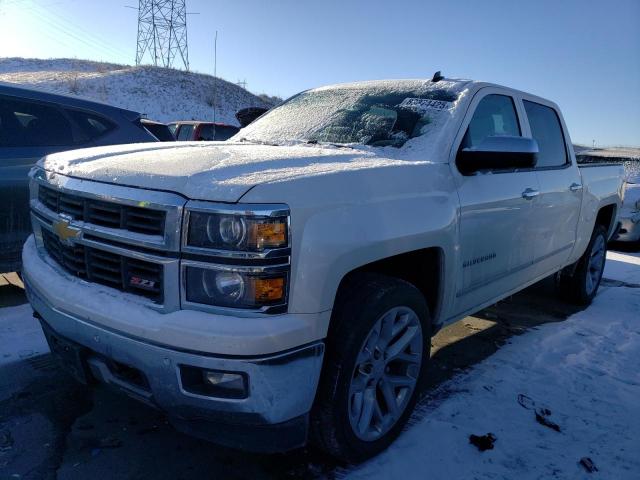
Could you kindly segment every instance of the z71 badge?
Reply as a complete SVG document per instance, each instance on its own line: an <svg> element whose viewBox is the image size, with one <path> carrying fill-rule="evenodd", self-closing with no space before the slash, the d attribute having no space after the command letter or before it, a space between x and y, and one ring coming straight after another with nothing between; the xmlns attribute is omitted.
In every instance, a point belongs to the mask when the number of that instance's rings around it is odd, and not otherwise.
<svg viewBox="0 0 640 480"><path fill-rule="evenodd" d="M131 276L129 279L129 285L132 286L148 290L154 289L156 282L154 281L135 276Z"/></svg>

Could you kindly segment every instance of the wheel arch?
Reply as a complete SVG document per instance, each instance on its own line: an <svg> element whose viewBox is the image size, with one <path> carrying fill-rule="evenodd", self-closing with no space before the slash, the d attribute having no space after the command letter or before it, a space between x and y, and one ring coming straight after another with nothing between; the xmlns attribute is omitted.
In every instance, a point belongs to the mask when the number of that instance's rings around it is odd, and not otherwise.
<svg viewBox="0 0 640 480"><path fill-rule="evenodd" d="M334 303L339 301L340 295L347 291L350 284L362 273L375 273L385 275L403 280L415 286L422 294L427 303L434 328L443 305L445 253L441 247L428 247L402 253L376 260L358 267L344 274L338 285L335 296Z"/></svg>

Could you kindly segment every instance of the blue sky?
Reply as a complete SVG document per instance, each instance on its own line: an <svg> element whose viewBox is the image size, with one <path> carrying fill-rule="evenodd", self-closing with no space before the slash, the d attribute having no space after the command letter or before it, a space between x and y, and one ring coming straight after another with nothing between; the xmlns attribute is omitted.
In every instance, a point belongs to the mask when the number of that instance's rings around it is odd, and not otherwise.
<svg viewBox="0 0 640 480"><path fill-rule="evenodd" d="M192 70L213 73L213 35L218 30L218 75L233 82L246 78L248 90L286 97L303 89L324 84L365 79L430 77L435 70L442 70L445 75L491 81L528 91L556 101L561 106L574 142L602 145L640 145L640 0L588 0L486 1L326 0L313 2L304 0L187 0L188 11L199 13L188 17L189 53ZM137 12L123 5L137 5L136 0L0 0L0 56L73 57L132 64L135 58Z"/></svg>

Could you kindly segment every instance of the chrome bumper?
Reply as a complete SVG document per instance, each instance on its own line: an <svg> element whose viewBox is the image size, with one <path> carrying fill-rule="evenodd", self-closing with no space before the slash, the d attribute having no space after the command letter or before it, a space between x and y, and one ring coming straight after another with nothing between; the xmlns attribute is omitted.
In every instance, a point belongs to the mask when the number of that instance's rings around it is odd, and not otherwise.
<svg viewBox="0 0 640 480"><path fill-rule="evenodd" d="M153 405L168 413L170 419L178 428L218 443L255 450L279 451L300 446L306 442L306 417L313 403L323 360L324 344L319 342L277 354L252 358L218 357L196 352L176 350L131 338L56 309L33 286L27 275L24 282L28 298L34 310L55 334L88 349L87 368L96 379L111 385L138 399ZM209 397L188 392L182 387L179 366L189 366L214 370L244 373L248 379L248 397L241 399ZM108 359L134 368L142 372L148 381L148 389L127 383L109 371ZM283 426L290 438L283 439L281 434L275 436L276 441L264 436L270 426ZM256 430L260 432L253 440L260 439L258 448L253 448L252 435L245 434Z"/></svg>

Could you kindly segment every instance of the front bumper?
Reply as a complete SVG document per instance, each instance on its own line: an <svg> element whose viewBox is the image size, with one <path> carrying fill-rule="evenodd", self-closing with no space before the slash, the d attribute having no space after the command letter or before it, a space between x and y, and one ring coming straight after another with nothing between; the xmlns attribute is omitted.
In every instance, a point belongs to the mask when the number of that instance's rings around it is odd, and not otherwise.
<svg viewBox="0 0 640 480"><path fill-rule="evenodd" d="M214 356L210 354L169 348L165 346L145 342L95 324L89 320L60 310L45 299L45 295L36 288L27 270L25 274L25 286L30 303L42 320L48 337L52 335L80 346L83 368L94 378L115 387L129 395L165 411L176 428L221 444L256 451L282 451L304 445L307 434L307 416L313 402L320 374L325 344L318 342L281 353L255 357ZM183 388L180 373L180 365L222 371L244 373L248 379L248 397L241 399L217 398L190 393ZM110 362L117 362L142 372L147 381L145 388L124 380L112 372L109 366Z"/></svg>

